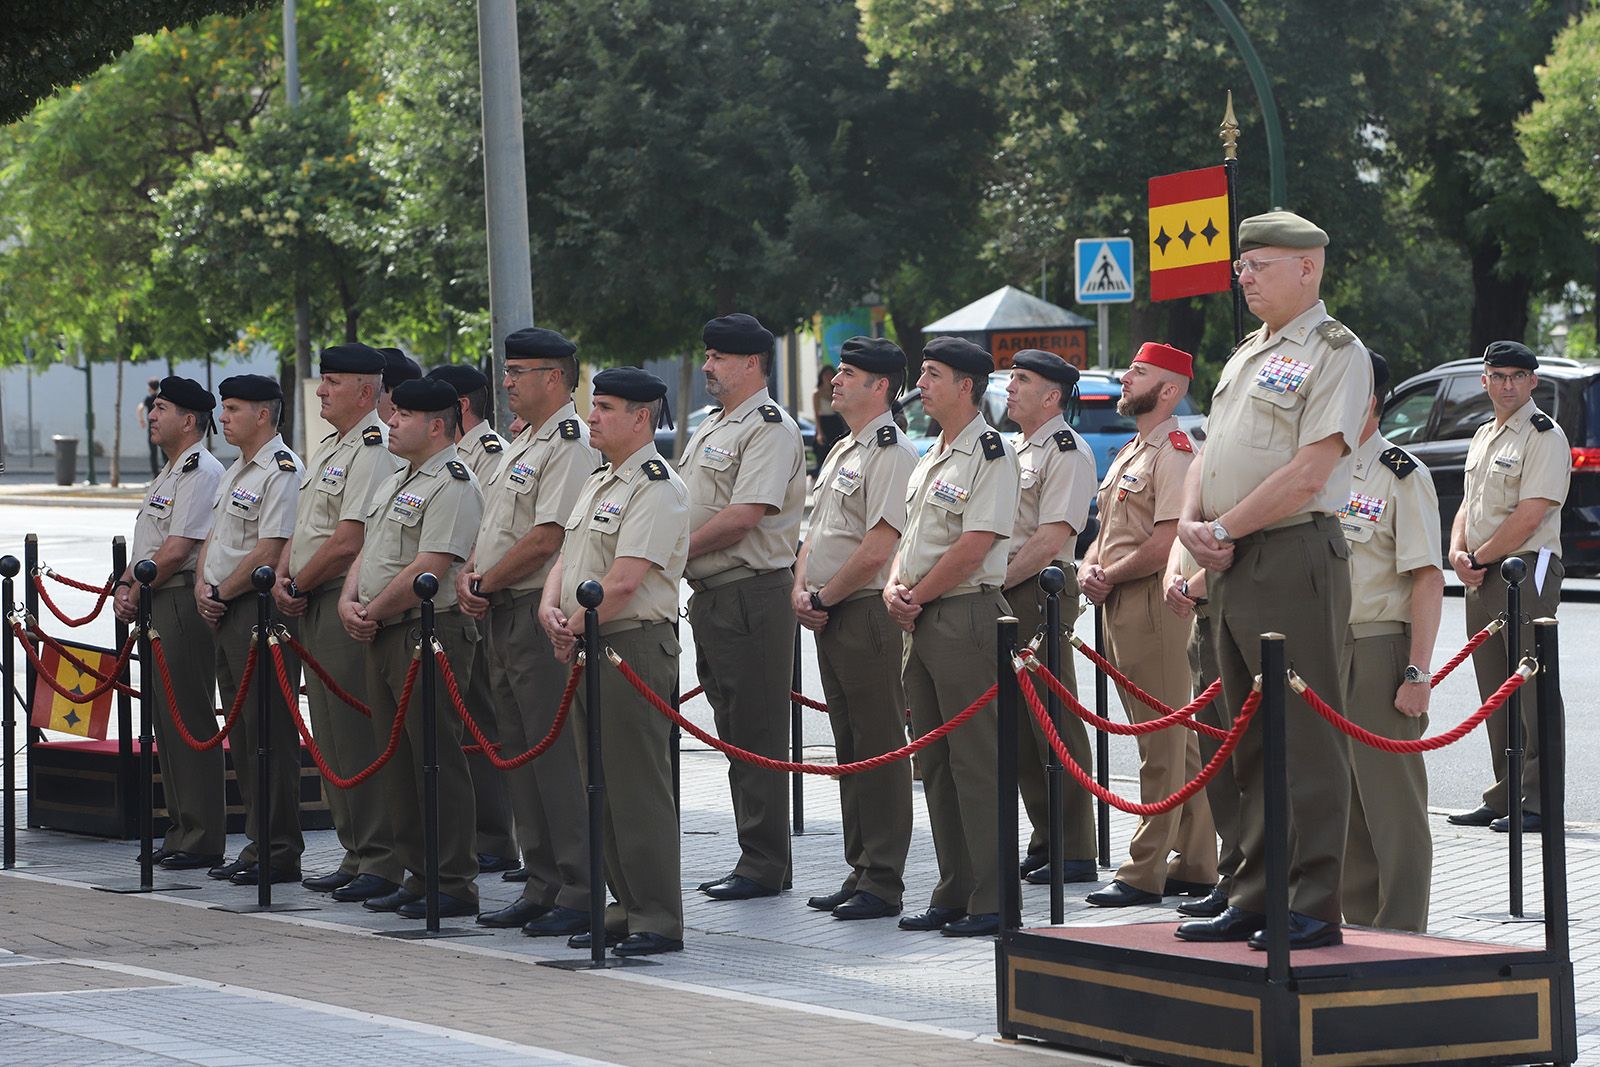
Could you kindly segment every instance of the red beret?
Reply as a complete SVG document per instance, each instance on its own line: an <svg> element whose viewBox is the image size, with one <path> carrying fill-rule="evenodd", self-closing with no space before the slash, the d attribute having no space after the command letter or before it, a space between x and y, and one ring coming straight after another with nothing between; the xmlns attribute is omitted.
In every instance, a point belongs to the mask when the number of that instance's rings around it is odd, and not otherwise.
<svg viewBox="0 0 1600 1067"><path fill-rule="evenodd" d="M1145 342L1131 362L1136 363L1142 362L1193 379L1193 357L1189 354L1168 345L1152 342Z"/></svg>

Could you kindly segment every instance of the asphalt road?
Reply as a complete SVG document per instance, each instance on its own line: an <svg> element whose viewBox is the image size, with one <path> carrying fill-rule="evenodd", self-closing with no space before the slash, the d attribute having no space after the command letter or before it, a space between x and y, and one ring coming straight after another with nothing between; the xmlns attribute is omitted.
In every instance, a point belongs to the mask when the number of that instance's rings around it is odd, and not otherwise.
<svg viewBox="0 0 1600 1067"><path fill-rule="evenodd" d="M1562 671L1567 713L1568 765L1573 771L1567 794L1567 812L1571 822L1600 823L1600 791L1591 786L1584 769L1600 765L1600 724L1595 713L1600 704L1600 658L1592 653L1600 644L1600 581L1586 580L1567 583L1574 596L1561 610ZM24 535L32 531L40 537L42 560L63 574L86 581L97 580L109 570L110 539L119 534L131 537L135 509L19 506L0 502L0 552L21 555ZM1454 811L1477 807L1481 791L1489 784L1489 756L1483 732L1478 731L1456 744L1428 755L1432 807ZM1441 733L1473 711L1479 703L1470 664L1464 665L1434 691L1431 733ZM1467 638L1461 597L1450 596L1445 599L1442 627L1434 658L1437 667L1459 650ZM1112 738L1111 768L1125 794L1138 769L1133 739ZM804 711L805 743L815 756L832 744L824 716ZM821 698L813 647L808 637L803 643L803 692ZM90 596L57 586L53 594L66 612L81 613L93 604ZM81 632L83 638L99 644L111 644L111 626L108 612ZM682 685L686 689L696 684L691 638L685 623ZM711 727L711 714L703 699L687 704L684 711L699 724ZM1092 676L1085 660L1076 666L1083 693L1092 694ZM827 781L810 777L806 789L833 789ZM47 617L46 630L60 634L62 625ZM1086 616L1079 631L1092 638L1092 625Z"/></svg>

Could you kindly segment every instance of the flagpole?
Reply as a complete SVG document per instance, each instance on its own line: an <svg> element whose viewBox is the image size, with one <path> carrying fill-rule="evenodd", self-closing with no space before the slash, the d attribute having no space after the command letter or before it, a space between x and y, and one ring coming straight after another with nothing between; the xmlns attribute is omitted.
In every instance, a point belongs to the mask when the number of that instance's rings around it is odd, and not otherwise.
<svg viewBox="0 0 1600 1067"><path fill-rule="evenodd" d="M1223 145L1223 164L1226 176L1228 207L1228 225L1233 325L1235 342L1241 341L1244 336L1244 299L1239 275L1232 265L1239 257L1237 232L1239 220L1236 182L1238 125L1233 108L1231 89L1227 93L1226 110L1218 133Z"/></svg>

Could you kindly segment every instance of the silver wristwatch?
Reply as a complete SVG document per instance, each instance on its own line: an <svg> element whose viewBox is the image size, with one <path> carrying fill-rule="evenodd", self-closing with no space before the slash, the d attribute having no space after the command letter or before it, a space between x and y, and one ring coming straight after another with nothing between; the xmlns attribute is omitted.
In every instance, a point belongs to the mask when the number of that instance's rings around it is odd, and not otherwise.
<svg viewBox="0 0 1600 1067"><path fill-rule="evenodd" d="M1431 680L1430 674L1413 665L1408 665L1404 671L1404 684L1421 685L1428 684Z"/></svg>
<svg viewBox="0 0 1600 1067"><path fill-rule="evenodd" d="M1210 527L1211 533L1215 541L1221 544L1229 544L1233 539L1226 529L1219 520L1213 520Z"/></svg>

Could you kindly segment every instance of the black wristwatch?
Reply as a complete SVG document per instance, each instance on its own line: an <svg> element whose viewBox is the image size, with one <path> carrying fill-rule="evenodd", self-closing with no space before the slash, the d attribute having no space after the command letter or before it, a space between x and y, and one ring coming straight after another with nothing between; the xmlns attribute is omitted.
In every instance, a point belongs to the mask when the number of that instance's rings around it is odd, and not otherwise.
<svg viewBox="0 0 1600 1067"><path fill-rule="evenodd" d="M1468 552L1467 555L1470 565L1473 570L1487 570L1489 566L1479 563L1474 552Z"/></svg>
<svg viewBox="0 0 1600 1067"><path fill-rule="evenodd" d="M830 610L829 606L825 605L821 599L819 591L812 591L810 594L810 603L813 609L827 614Z"/></svg>
<svg viewBox="0 0 1600 1067"><path fill-rule="evenodd" d="M114 589L119 589L125 587L132 589L134 583L128 580L119 579L114 584Z"/></svg>
<svg viewBox="0 0 1600 1067"><path fill-rule="evenodd" d="M300 590L296 584L295 580L291 577L287 582L286 589L287 595L295 599L305 599L309 594Z"/></svg>

